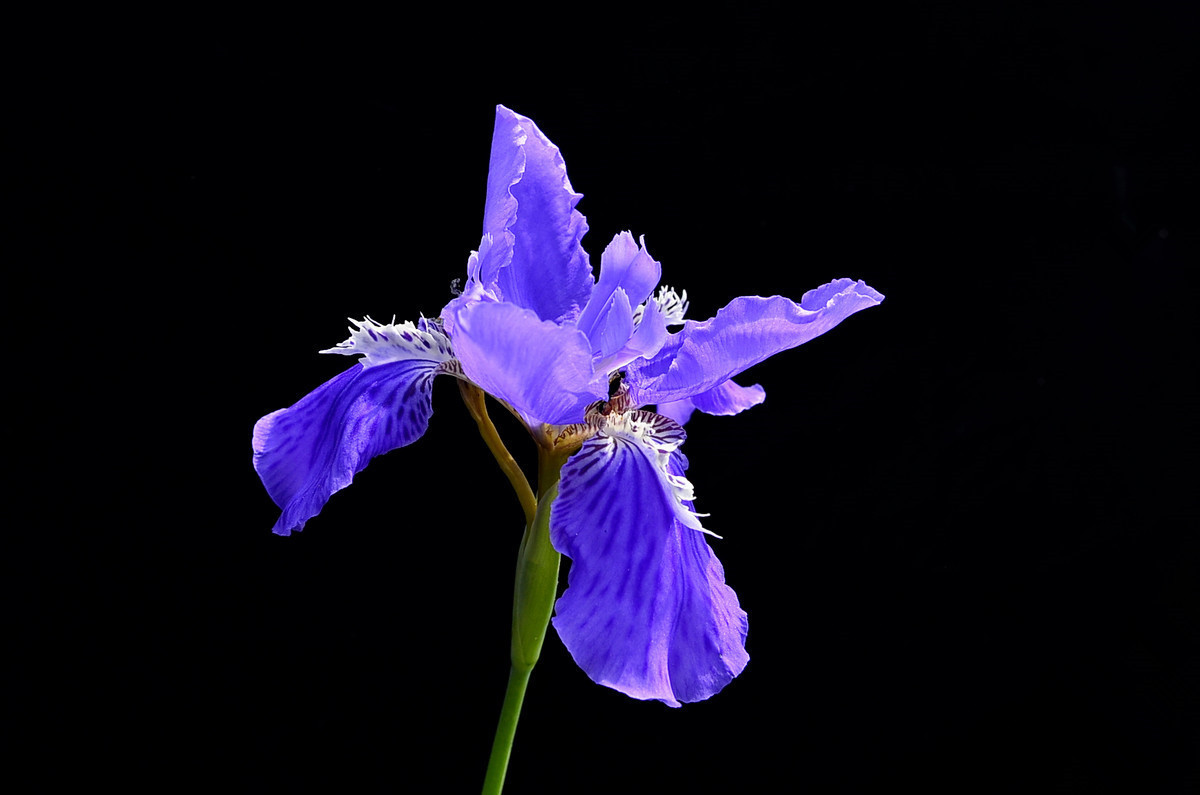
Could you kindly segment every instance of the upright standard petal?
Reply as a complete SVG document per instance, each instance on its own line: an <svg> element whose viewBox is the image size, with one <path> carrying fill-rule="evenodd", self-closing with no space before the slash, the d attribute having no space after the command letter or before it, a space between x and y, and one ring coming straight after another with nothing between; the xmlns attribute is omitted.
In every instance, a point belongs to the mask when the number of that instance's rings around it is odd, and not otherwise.
<svg viewBox="0 0 1200 795"><path fill-rule="evenodd" d="M880 303L884 296L861 281L840 279L805 293L799 305L784 297L741 297L733 300L707 322L687 321L681 331L671 337L654 358L632 362L626 379L635 402L639 404L669 403L707 392L735 375L781 351L797 346L825 333L851 314Z"/></svg>
<svg viewBox="0 0 1200 795"><path fill-rule="evenodd" d="M588 228L584 216L574 208L583 195L573 192L559 149L528 119L503 106L497 106L489 173L483 232L494 240L481 269L484 276L495 275L495 288L503 300L531 310L541 319L562 322L575 319L587 301L594 283L589 259L580 242Z"/></svg>
<svg viewBox="0 0 1200 795"><path fill-rule="evenodd" d="M683 438L683 429L667 418L642 411L611 418L608 425L565 464L550 520L551 540L557 550L571 558L567 589L557 603L554 626L578 665L595 681L639 699L658 699L673 707L712 696L743 670L749 658L744 648L748 622L733 590L725 584L723 569L706 542L690 505L691 487L683 477L683 457L675 450Z"/></svg>
<svg viewBox="0 0 1200 795"><path fill-rule="evenodd" d="M317 515L333 493L347 486L374 456L410 444L424 434L432 412L431 397L433 377L440 373L456 371L457 365L450 353L448 340L433 328L416 328L412 323L379 325L369 320L359 324L357 330L333 352L364 355L363 360L324 384L293 405L262 417L255 426L253 436L253 463L267 491L283 512L272 530L283 536L302 529L307 520Z"/></svg>
<svg viewBox="0 0 1200 795"><path fill-rule="evenodd" d="M607 355L613 351L602 351L601 339L606 333L606 326L614 303L622 293L629 305L635 307L647 300L657 285L661 276L661 265L650 256L643 246L636 242L629 231L617 234L602 253L600 275L589 300L577 320L577 326L591 339L595 351ZM627 333L621 343L628 339Z"/></svg>
<svg viewBox="0 0 1200 795"><path fill-rule="evenodd" d="M589 404L606 396L608 387L607 374L594 372L589 343L584 335L572 325L562 325L539 319L533 311L507 303L476 303L461 308L454 316L454 347L466 377L493 396L506 401L532 428L540 423L565 424L581 421Z"/></svg>
<svg viewBox="0 0 1200 795"><path fill-rule="evenodd" d="M668 339L667 317L661 306L652 300L646 304L643 311L631 317L631 323L634 327L632 333L620 348L610 353L596 356L594 366L596 371L609 373L623 367L635 359L652 357ZM628 302L619 303L614 300L611 311L623 311ZM613 326L611 317L605 327L607 335ZM622 295L623 291L618 289L616 295ZM601 352L605 351L605 345L601 345ZM609 338L619 338L619 335L613 335ZM625 327L622 322L618 327Z"/></svg>

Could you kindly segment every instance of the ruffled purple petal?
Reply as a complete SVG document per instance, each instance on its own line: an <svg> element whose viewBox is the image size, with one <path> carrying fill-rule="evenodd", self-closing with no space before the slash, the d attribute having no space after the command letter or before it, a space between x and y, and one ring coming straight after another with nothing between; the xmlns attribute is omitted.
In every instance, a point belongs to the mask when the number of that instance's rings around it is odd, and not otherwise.
<svg viewBox="0 0 1200 795"><path fill-rule="evenodd" d="M733 590L725 584L723 569L699 530L684 525L679 514L691 510L679 488L684 460L661 435L618 434L593 436L565 465L549 523L554 547L572 559L566 591L556 604L555 628L576 662L595 681L639 699L658 699L671 706L709 698L740 673L749 659L744 647L748 622ZM655 417L660 425L672 427L681 439L683 431L667 418Z"/></svg>
<svg viewBox="0 0 1200 795"><path fill-rule="evenodd" d="M507 303L474 303L456 312L452 339L455 353L467 377L486 392L505 401L522 416L531 427L541 423L564 424L583 421L586 405L607 396L607 374L593 372L590 346L585 336L571 325L562 326L550 321L540 320L532 311Z"/></svg>
<svg viewBox="0 0 1200 795"><path fill-rule="evenodd" d="M511 242L511 234L507 231L516 219L518 204L511 191L513 187L520 182L524 173L527 157L524 145L528 135L522 123L523 118L504 107L497 105L491 147L482 230L485 235L494 239L501 239L508 233ZM498 274L494 271L486 274L485 285L491 285Z"/></svg>
<svg viewBox="0 0 1200 795"><path fill-rule="evenodd" d="M741 297L733 300L713 318L703 322L687 321L680 332L672 336L654 358L632 362L626 378L633 399L638 405L670 403L707 392L735 375L781 351L800 345L828 331L850 315L882 302L883 296L860 280L840 279L803 294L800 304L783 297Z"/></svg>
<svg viewBox="0 0 1200 795"><path fill-rule="evenodd" d="M484 216L484 233L493 236L489 251L481 259L480 275L485 289L494 289L503 300L534 311L540 319L558 321L573 320L587 301L594 283L589 259L580 242L588 228L584 216L574 208L583 195L573 192L560 151L529 119L497 105Z"/></svg>
<svg viewBox="0 0 1200 795"><path fill-rule="evenodd" d="M617 234L602 253L600 275L589 301L578 318L577 325L591 340L595 351L607 355L616 349L602 350L601 340L606 334L611 336L612 330L607 328L612 306L621 292L630 306L637 306L649 298L661 276L661 267L633 237L631 233L627 231ZM627 333L621 344L629 338Z"/></svg>
<svg viewBox="0 0 1200 795"><path fill-rule="evenodd" d="M273 530L283 536L302 529L307 520L317 515L333 493L349 485L354 475L364 469L372 457L412 443L425 433L431 414L432 381L442 367L441 362L415 358L366 367L358 363L316 389L294 405L262 417L255 426L253 436L254 466L271 498L283 511Z"/></svg>
<svg viewBox="0 0 1200 795"><path fill-rule="evenodd" d="M594 351L602 357L611 355L622 348L632 336L634 330L633 309L628 296L623 289L617 288L611 297L604 317L599 324L599 333L591 340Z"/></svg>
<svg viewBox="0 0 1200 795"><path fill-rule="evenodd" d="M672 418L681 425L686 424L695 409L707 414L725 416L733 415L759 404L765 400L765 390L758 384L746 387L729 380L712 389L689 398L660 404L656 408L656 412Z"/></svg>
<svg viewBox="0 0 1200 795"><path fill-rule="evenodd" d="M667 319L661 306L652 301L647 303L634 331L622 347L607 355L595 360L595 371L610 373L623 367L635 359L653 356L669 338L667 327Z"/></svg>
<svg viewBox="0 0 1200 795"><path fill-rule="evenodd" d="M482 237L479 249L471 252L468 261L468 279L461 292L444 306L439 315L446 333L454 335L455 318L458 312L470 304L481 302L497 302L496 275L511 257L511 235L504 233L498 238L503 242L498 244L491 234L486 234Z"/></svg>

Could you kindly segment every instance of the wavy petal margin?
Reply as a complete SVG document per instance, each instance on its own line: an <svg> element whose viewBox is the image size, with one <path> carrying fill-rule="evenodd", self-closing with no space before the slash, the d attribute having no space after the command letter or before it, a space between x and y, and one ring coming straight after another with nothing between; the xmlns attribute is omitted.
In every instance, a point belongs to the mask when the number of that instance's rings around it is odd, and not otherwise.
<svg viewBox="0 0 1200 795"><path fill-rule="evenodd" d="M495 287L501 300L535 311L540 319L561 322L575 319L591 294L593 279L589 258L580 243L588 228L585 217L574 208L583 196L572 189L560 151L538 128L533 121L498 104L492 144L483 232L493 237L492 249L483 261L482 274L487 277L494 273ZM484 283L485 290L494 286Z"/></svg>
<svg viewBox="0 0 1200 795"><path fill-rule="evenodd" d="M843 278L806 292L798 304L781 296L767 298L747 296L734 299L709 320L702 322L686 321L682 330L673 336L653 358L632 362L626 378L633 399L638 405L670 403L707 392L741 372L775 354L807 342L825 333L856 312L879 304L885 297L861 281Z"/></svg>

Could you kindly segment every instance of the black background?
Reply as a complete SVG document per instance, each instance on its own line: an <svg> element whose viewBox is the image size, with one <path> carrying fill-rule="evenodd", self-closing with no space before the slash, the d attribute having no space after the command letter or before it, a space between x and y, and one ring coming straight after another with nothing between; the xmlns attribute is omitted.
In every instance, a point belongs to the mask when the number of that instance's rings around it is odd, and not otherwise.
<svg viewBox="0 0 1200 795"><path fill-rule="evenodd" d="M3 296L9 349L8 512L11 723L30 772L170 789L200 780L236 789L326 785L330 790L472 792L480 785L506 675L511 581L521 514L448 381L437 385L430 431L415 445L377 460L296 537L270 535L277 512L250 467L249 435L257 417L293 402L348 364L315 352L345 338L345 317L436 316L477 243L495 104L532 117L563 152L591 229L584 242L593 257L621 229L639 234L700 319L740 294L793 296L841 275L864 279L888 298L819 339L758 366L741 380L765 385L767 403L733 419L698 416L688 425L692 479L729 579L750 615L750 666L711 701L673 710L592 685L552 634L533 678L510 770L509 792L894 792L1187 792L1194 763L1200 648L1194 464L1197 440L1194 288L1200 224L1195 11L1183 5L918 4L787 11L767 6L661 12L635 8L440 10L416 17L73 17L14 26L9 183L17 197ZM511 445L528 464L533 448L498 416Z"/></svg>

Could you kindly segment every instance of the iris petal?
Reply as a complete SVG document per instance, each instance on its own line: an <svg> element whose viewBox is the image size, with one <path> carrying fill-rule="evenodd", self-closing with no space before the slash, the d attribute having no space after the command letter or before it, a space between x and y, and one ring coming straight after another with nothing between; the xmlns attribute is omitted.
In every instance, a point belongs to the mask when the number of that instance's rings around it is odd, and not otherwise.
<svg viewBox="0 0 1200 795"><path fill-rule="evenodd" d="M685 460L671 449L678 443L657 434L603 433L591 439L565 465L549 523L554 547L572 559L566 591L557 602L554 626L578 665L595 681L639 699L658 699L671 706L709 698L739 674L749 660L744 648L748 622L733 590L725 584L723 570L701 533L680 521L680 510L690 512L690 503L680 501L679 485ZM672 426L681 438L681 428L659 416L660 424Z"/></svg>
<svg viewBox="0 0 1200 795"><path fill-rule="evenodd" d="M682 426L686 423L695 409L708 414L724 416L734 415L765 401L765 390L758 384L746 387L729 380L712 389L681 400L659 404L656 408L656 412L670 417Z"/></svg>
<svg viewBox="0 0 1200 795"><path fill-rule="evenodd" d="M645 249L636 242L629 231L617 234L602 253L600 275L589 300L578 318L577 325L592 341L595 349L600 350L599 338L605 333L605 320L608 315L608 308L612 303L618 291L623 291L631 306L637 306L649 298L661 276L661 265L651 257ZM602 351L606 356L610 351Z"/></svg>
<svg viewBox="0 0 1200 795"><path fill-rule="evenodd" d="M571 325L563 326L539 319L533 311L507 303L475 303L461 309L455 314L453 347L467 377L486 392L508 403L531 427L540 423L563 424L582 421L587 405L607 395L607 375L593 373L590 346L585 336Z"/></svg>
<svg viewBox="0 0 1200 795"><path fill-rule="evenodd" d="M666 315L658 304L651 300L645 307L632 334L621 348L608 355L596 360L595 366L596 372L611 372L623 367L635 359L641 357L649 357L656 353L669 338L666 322Z"/></svg>
<svg viewBox="0 0 1200 795"><path fill-rule="evenodd" d="M412 443L424 434L432 412L431 397L433 377L444 368L442 362L424 359L408 359L367 367L358 363L316 389L294 405L262 417L255 426L253 436L254 466L269 494L283 512L272 530L283 536L302 529L307 520L317 515L333 493L349 485L354 475L364 469L372 457Z"/></svg>
<svg viewBox="0 0 1200 795"><path fill-rule="evenodd" d="M585 217L574 208L583 195L573 192L559 149L528 119L503 106L497 106L489 172L483 232L492 236L491 249L481 261L481 277L493 278L501 299L534 311L540 319L561 322L574 319L587 301L594 284L589 259L580 242L588 228Z"/></svg>
<svg viewBox="0 0 1200 795"><path fill-rule="evenodd" d="M613 294L606 313L600 324L600 333L592 340L593 348L601 357L609 356L622 348L630 339L634 331L633 316L633 308L627 295L623 289L617 288Z"/></svg>
<svg viewBox="0 0 1200 795"><path fill-rule="evenodd" d="M711 319L703 322L687 321L681 331L671 337L654 358L632 362L626 378L634 401L639 404L656 404L673 402L709 391L735 375L781 351L800 345L828 331L850 315L882 302L883 296L860 280L840 279L805 293L799 304L783 297L742 297L734 299Z"/></svg>

